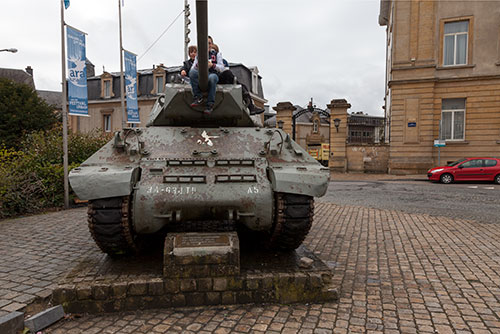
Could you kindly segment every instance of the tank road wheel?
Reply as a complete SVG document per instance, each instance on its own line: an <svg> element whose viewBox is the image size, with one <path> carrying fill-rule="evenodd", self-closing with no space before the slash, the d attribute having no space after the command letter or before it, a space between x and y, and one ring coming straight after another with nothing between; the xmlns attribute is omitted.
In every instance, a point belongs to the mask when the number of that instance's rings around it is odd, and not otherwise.
<svg viewBox="0 0 500 334"><path fill-rule="evenodd" d="M300 246L309 232L312 224L314 212L314 202L313 197L302 195L282 193L276 193L275 198L275 219L274 226L270 241L271 248L283 250L293 250Z"/></svg>
<svg viewBox="0 0 500 334"><path fill-rule="evenodd" d="M107 198L90 201L88 208L88 221L89 229L94 240L100 249L109 255L114 257L133 253L137 251L136 239L129 219L130 215L129 201L130 197L123 197Z"/></svg>

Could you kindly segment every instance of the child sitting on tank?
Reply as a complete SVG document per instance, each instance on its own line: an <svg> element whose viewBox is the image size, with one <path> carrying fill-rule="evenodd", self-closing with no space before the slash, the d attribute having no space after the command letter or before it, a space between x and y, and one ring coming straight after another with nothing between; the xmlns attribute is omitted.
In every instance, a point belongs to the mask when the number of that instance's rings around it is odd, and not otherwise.
<svg viewBox="0 0 500 334"><path fill-rule="evenodd" d="M204 114L209 115L213 111L213 107L215 102L216 86L219 80L219 73L223 71L224 69L222 54L218 53L212 46L211 39L209 37L208 44L209 53L208 58L208 67L209 71L208 78L208 94ZM199 85L198 57L196 57L189 72L189 76L194 98L191 107L195 107L203 105L204 101Z"/></svg>
<svg viewBox="0 0 500 334"><path fill-rule="evenodd" d="M193 45L192 45L188 47L188 49L189 59L183 62L183 66L180 73L181 76L184 81L189 82L189 78L188 75L196 57L197 53L197 46Z"/></svg>

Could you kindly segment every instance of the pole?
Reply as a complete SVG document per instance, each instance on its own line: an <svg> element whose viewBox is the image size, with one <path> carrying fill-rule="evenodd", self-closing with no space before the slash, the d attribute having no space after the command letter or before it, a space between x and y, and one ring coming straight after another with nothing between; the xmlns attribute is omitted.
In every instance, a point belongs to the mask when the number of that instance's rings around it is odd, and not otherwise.
<svg viewBox="0 0 500 334"><path fill-rule="evenodd" d="M124 82L123 61L123 56L122 35L122 26L121 11L121 7L120 0L118 0L119 14L119 30L120 52L120 96L121 100L122 120L122 129L125 128L126 120L125 106L124 91Z"/></svg>
<svg viewBox="0 0 500 334"><path fill-rule="evenodd" d="M185 11L184 16L184 56L184 60L188 60L188 21L189 19ZM184 8L186 12L188 5L188 0L184 0Z"/></svg>
<svg viewBox="0 0 500 334"><path fill-rule="evenodd" d="M388 87L388 67L390 66L388 62L388 52L389 46L388 42L389 36L389 29L387 26L386 31L386 42L385 57L386 65L385 69L384 96L384 122L385 120L384 129L384 139L385 143L389 143L390 141L390 131L388 126L389 124L387 115L388 115L387 109Z"/></svg>
<svg viewBox="0 0 500 334"><path fill-rule="evenodd" d="M66 72L65 38L64 27L65 29L64 14L64 5L63 0L61 0L61 55L62 77L62 108L63 130L63 157L64 179L64 208L67 209L69 208L69 194L68 171L68 127L67 102Z"/></svg>
<svg viewBox="0 0 500 334"><path fill-rule="evenodd" d="M442 118L439 123L439 132L438 137L440 142L442 139L442 134L441 132ZM440 145L438 148L438 166L441 166L440 159Z"/></svg>

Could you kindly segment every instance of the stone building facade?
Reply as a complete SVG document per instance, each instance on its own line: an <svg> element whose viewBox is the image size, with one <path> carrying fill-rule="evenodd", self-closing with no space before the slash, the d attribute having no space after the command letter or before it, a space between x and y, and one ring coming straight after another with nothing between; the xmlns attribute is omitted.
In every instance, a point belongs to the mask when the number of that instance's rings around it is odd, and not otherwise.
<svg viewBox="0 0 500 334"><path fill-rule="evenodd" d="M387 138L390 142L389 163L389 172L395 174L421 173L438 163L438 148L434 147L434 140L444 140L447 146L440 148L441 165L463 157L480 156L500 156L500 7L497 1L431 1L417 0L409 1L381 0L379 24L387 28L387 60L385 108L387 120Z"/></svg>
<svg viewBox="0 0 500 334"><path fill-rule="evenodd" d="M329 111L314 107L308 107L304 108L298 105L286 105L287 110L292 110L292 114L288 115L289 119L284 120L283 113L277 114L270 117L265 121L264 125L267 127L277 127L277 120L281 120L287 123L290 127L290 134L295 137L294 140L302 147L307 150L309 145L320 145L323 143L329 144L329 140L330 122L328 112ZM277 109L282 110L284 105L280 104L272 109L277 110ZM295 117L295 132L293 135L293 120Z"/></svg>
<svg viewBox="0 0 500 334"><path fill-rule="evenodd" d="M358 172L366 172L387 173L388 146L383 141L383 118L374 116L347 113L351 105L344 99L334 99L327 105L327 109L323 110L316 108L302 108L289 102L280 102L273 108L276 112L275 116L267 120L265 124L268 127L282 127L284 131L293 136L293 118L302 122L296 122L295 139L303 148L316 158L311 148L327 145L327 154L322 153L320 161L329 167L332 171L343 172L353 171ZM364 142L349 142L351 128L356 132L361 128L370 133Z"/></svg>

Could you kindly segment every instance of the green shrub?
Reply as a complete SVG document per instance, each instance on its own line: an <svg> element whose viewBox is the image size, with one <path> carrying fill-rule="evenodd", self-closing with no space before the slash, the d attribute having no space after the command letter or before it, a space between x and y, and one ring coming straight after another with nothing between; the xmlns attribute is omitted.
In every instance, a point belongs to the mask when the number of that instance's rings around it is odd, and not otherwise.
<svg viewBox="0 0 500 334"><path fill-rule="evenodd" d="M42 188L43 186L34 173L24 172L21 165L25 160L25 156L22 152L2 147L0 150L0 180L2 180L0 184L0 218L6 217L23 212L30 213L40 210L40 203L32 199L43 193Z"/></svg>
<svg viewBox="0 0 500 334"><path fill-rule="evenodd" d="M32 132L21 141L19 150L0 148L0 197L0 218L39 211L44 208L62 206L64 199L64 174L63 163L62 130L61 126L56 126L50 130ZM84 134L68 134L68 158L69 170L76 167L111 139L98 130Z"/></svg>
<svg viewBox="0 0 500 334"><path fill-rule="evenodd" d="M25 84L15 82L5 78L0 78L0 145L19 149L24 134L49 128L58 122L59 115L54 112L54 107L47 104L36 92L33 88Z"/></svg>

